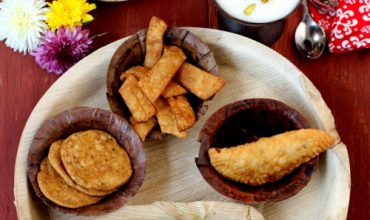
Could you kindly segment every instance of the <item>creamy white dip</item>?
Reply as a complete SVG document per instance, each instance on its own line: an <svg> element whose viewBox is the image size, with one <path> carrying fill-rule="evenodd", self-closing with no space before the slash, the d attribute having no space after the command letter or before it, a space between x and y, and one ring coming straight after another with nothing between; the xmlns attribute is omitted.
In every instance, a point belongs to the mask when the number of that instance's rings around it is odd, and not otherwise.
<svg viewBox="0 0 370 220"><path fill-rule="evenodd" d="M228 14L233 17L240 20L252 23L265 23L274 21L282 19L288 15L296 8L300 1L298 0L269 0L265 3L262 3L261 0L216 0L217 4ZM256 4L256 5L253 11L250 15L245 15L244 11L250 4Z"/></svg>

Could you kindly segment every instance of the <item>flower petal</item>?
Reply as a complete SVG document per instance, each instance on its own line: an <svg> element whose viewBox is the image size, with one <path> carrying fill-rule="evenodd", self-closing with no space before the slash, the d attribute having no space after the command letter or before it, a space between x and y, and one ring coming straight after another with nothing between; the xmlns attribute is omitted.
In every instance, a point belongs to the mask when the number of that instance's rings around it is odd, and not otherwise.
<svg viewBox="0 0 370 220"><path fill-rule="evenodd" d="M32 54L35 58L36 62L44 69L49 72L60 74L64 72L70 67L87 55L91 46L92 41L89 37L89 31L83 30L79 27L74 27L72 29L62 26L56 32L50 31L47 32L44 39L41 44Z"/></svg>
<svg viewBox="0 0 370 220"><path fill-rule="evenodd" d="M86 0L55 0L51 3L49 3L50 10L47 16L48 18L47 23L52 30L54 30L60 27L65 26L71 28L75 26L82 26L82 23L92 21L93 17L87 13L95 9L96 9L96 5L87 3Z"/></svg>
<svg viewBox="0 0 370 220"><path fill-rule="evenodd" d="M47 27L45 23L44 24L47 3L43 0L10 0L6 1L0 2L0 40L5 40L5 44L12 49L17 52L25 53L30 53L39 45L41 38L42 33L46 31Z"/></svg>

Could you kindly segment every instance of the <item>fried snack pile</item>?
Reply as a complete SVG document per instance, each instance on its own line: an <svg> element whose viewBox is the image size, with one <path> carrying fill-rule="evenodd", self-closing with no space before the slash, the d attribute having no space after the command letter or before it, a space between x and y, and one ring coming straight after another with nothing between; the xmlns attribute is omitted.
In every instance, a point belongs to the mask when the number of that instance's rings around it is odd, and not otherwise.
<svg viewBox="0 0 370 220"><path fill-rule="evenodd" d="M158 123L162 133L167 134L171 134L181 138L187 137L187 129L191 128L196 122L196 117L193 109L186 96L189 91L202 100L208 99L216 94L225 84L225 80L217 76L211 74L187 62L185 54L180 47L163 44L163 37L167 28L167 24L162 20L156 17L152 17L149 26L146 38L146 52L143 66L135 66L130 68L121 74L120 78L123 83L119 90L122 97L131 114L130 123L143 141L152 129L156 127Z"/></svg>
<svg viewBox="0 0 370 220"><path fill-rule="evenodd" d="M334 142L334 138L325 132L320 130L312 129L301 129L283 133L267 138L260 138L258 141L228 148L209 148L208 153L210 158L211 164L218 173L229 179L246 184L254 186L264 184L269 182L273 182L292 172L295 168L317 156L332 146Z"/></svg>
<svg viewBox="0 0 370 220"><path fill-rule="evenodd" d="M127 182L133 173L130 158L126 152L116 141L110 134L99 130L86 130L88 131L76 132L64 140L57 140L51 144L48 155L42 162L40 166L40 171L37 176L37 181L41 191L48 199L61 206L69 208L77 208L93 204L97 202L107 195L117 190L119 187Z"/></svg>

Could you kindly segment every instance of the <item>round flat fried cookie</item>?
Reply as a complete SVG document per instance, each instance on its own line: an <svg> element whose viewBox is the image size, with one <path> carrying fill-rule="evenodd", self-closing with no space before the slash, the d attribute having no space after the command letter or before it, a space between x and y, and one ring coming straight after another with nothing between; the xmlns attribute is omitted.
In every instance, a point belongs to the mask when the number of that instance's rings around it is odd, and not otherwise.
<svg viewBox="0 0 370 220"><path fill-rule="evenodd" d="M99 201L103 197L96 197L90 196L79 191L68 185L64 181L56 172L50 165L46 157L41 163L40 167L40 171L37 176L37 181L41 191L47 198L58 205L69 208L76 208L94 204Z"/></svg>
<svg viewBox="0 0 370 220"><path fill-rule="evenodd" d="M110 134L99 130L88 130L75 133L69 136L63 143L61 149L61 157L66 170L72 179L79 185L87 189L102 190L113 190L126 183L132 175L132 168L130 158L126 152L116 141Z"/></svg>
<svg viewBox="0 0 370 220"><path fill-rule="evenodd" d="M63 143L63 140L57 140L51 144L48 155L49 162L50 164L55 170L63 179L68 185L86 194L93 196L103 196L111 193L115 191L116 190L105 191L99 190L87 189L75 183L68 174L65 169L60 155L60 150Z"/></svg>

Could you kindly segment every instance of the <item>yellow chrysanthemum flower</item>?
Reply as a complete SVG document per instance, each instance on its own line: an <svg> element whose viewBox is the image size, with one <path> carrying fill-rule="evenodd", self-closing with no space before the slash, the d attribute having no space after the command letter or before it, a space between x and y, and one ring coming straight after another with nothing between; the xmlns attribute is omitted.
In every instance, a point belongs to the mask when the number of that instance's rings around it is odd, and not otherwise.
<svg viewBox="0 0 370 220"><path fill-rule="evenodd" d="M50 10L47 14L47 23L51 30L55 31L54 30L62 26L73 28L73 26L82 26L83 23L89 22L93 20L93 17L87 13L92 10L96 9L96 5L87 3L86 0L56 0L51 3L48 3Z"/></svg>

